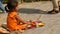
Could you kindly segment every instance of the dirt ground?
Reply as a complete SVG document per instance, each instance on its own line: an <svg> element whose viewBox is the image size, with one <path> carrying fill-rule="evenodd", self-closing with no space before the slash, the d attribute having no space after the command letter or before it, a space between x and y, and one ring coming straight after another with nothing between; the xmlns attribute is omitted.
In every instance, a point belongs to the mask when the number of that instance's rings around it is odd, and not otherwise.
<svg viewBox="0 0 60 34"><path fill-rule="evenodd" d="M59 13L57 14L47 14L47 12L52 10L53 8L52 2L48 1L42 1L40 2L28 3L26 3L19 5L20 9L19 10L19 15L25 20L34 20L38 19L38 17L41 22L42 20L45 24L45 26L43 27L33 29L27 30L21 34L60 34L60 14ZM7 13L6 14L2 13L4 14L0 14L0 24L6 23ZM39 18L39 17L40 17L41 18Z"/></svg>

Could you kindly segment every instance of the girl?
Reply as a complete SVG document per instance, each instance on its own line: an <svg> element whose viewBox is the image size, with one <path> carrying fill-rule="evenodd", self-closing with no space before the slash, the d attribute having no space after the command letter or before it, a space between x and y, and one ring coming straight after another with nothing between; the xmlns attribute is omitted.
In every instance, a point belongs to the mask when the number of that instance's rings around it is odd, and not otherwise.
<svg viewBox="0 0 60 34"><path fill-rule="evenodd" d="M22 19L17 13L18 7L18 2L15 0L11 0L11 1L7 3L7 6L9 10L7 11L9 12L7 18L7 24L9 31L13 31L18 30L21 32L23 32L23 29L25 29L27 25L26 23L28 23ZM20 22L24 23L21 25Z"/></svg>

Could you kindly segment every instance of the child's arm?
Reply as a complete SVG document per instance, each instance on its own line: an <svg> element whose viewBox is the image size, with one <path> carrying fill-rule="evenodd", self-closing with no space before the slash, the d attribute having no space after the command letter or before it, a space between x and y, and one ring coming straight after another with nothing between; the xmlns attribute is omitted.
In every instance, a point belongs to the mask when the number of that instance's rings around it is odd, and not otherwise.
<svg viewBox="0 0 60 34"><path fill-rule="evenodd" d="M21 22L23 23L27 23L27 21L25 21L18 15L16 15L15 18Z"/></svg>

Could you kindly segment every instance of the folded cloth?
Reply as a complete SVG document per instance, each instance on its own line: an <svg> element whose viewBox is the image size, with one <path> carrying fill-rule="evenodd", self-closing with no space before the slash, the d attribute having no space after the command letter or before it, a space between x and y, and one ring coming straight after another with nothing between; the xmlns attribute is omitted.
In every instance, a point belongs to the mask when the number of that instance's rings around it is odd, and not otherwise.
<svg viewBox="0 0 60 34"><path fill-rule="evenodd" d="M9 31L8 31L2 27L0 25L0 33L9 33Z"/></svg>

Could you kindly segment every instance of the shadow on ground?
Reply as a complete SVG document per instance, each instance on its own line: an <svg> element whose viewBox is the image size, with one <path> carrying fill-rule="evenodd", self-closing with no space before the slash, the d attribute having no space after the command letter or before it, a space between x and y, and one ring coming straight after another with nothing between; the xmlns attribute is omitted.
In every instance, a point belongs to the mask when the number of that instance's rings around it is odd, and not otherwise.
<svg viewBox="0 0 60 34"><path fill-rule="evenodd" d="M25 8L21 8L17 11L20 13L24 13L31 14L47 14L47 11L42 11L44 10L35 9Z"/></svg>

